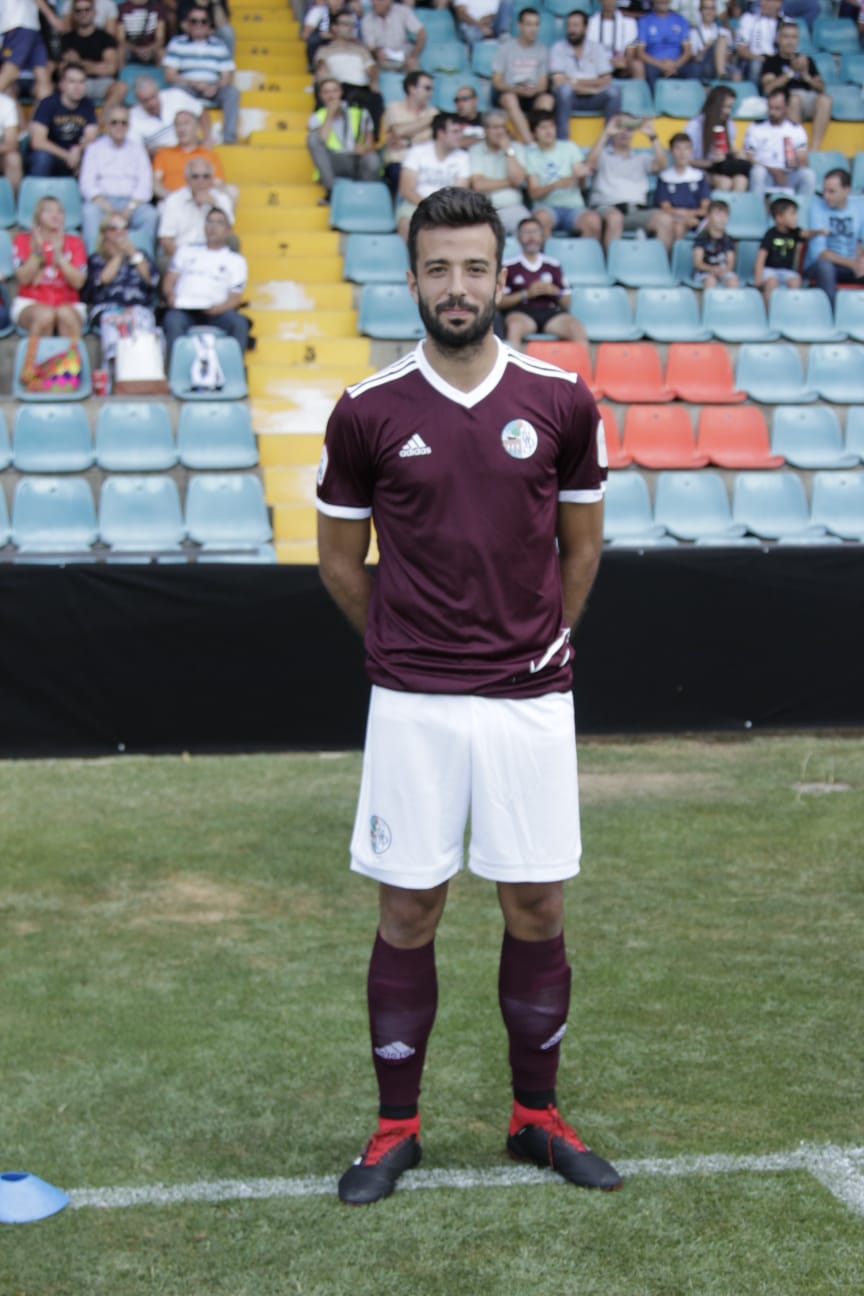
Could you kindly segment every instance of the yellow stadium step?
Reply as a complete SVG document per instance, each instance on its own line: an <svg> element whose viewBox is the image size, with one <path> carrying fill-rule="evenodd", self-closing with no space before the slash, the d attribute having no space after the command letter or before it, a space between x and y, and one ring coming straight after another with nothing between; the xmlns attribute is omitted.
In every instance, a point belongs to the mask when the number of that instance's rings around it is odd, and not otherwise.
<svg viewBox="0 0 864 1296"><path fill-rule="evenodd" d="M368 363L358 366L318 366L310 365L290 367L260 366L250 359L247 366L248 390L252 398L281 399L291 403L297 410L304 408L302 395L306 395L307 407L318 407L320 393L326 393L320 398L334 403L345 387L372 375L376 369Z"/></svg>
<svg viewBox="0 0 864 1296"><path fill-rule="evenodd" d="M259 433L258 438L259 459L261 466L266 469L284 467L307 467L316 470L320 460L323 441L320 434L300 434L286 435ZM252 404L253 428L258 431L255 419L256 405Z"/></svg>
<svg viewBox="0 0 864 1296"><path fill-rule="evenodd" d="M249 255L290 257L323 258L339 258L340 232L333 230L308 230L302 226L293 228L286 223L284 229L273 232L255 232L249 234L244 251Z"/></svg>
<svg viewBox="0 0 864 1296"><path fill-rule="evenodd" d="M268 366L289 366L318 365L326 367L367 368L371 361L371 344L367 338L347 337L317 340L309 339L283 340L270 337L263 337L258 340L255 351L248 358L250 363Z"/></svg>
<svg viewBox="0 0 864 1296"><path fill-rule="evenodd" d="M308 117L315 107L310 98L301 108L295 108L290 106L274 105L270 107L259 107L248 105L244 102L240 110L238 130L240 135L255 147L268 146L270 136L274 137L271 143L283 148L288 140L294 148L305 141Z"/></svg>
<svg viewBox="0 0 864 1296"><path fill-rule="evenodd" d="M268 505L306 503L314 501L316 494L317 466L312 464L271 467L264 469L264 480L265 498Z"/></svg>
<svg viewBox="0 0 864 1296"><path fill-rule="evenodd" d="M252 11L257 12L261 10L276 14L292 13L290 5L286 4L286 0L232 0L231 9L232 15Z"/></svg>
<svg viewBox="0 0 864 1296"><path fill-rule="evenodd" d="M268 96L279 103L259 104L253 97L252 106L276 107L285 107L285 98L295 96L300 82L305 83L307 100L314 100L311 81L311 76L308 72L302 75L295 70L276 68L268 67L266 70L259 68L255 80L255 88L249 87L250 93L258 97ZM246 103L246 94L242 102Z"/></svg>
<svg viewBox="0 0 864 1296"><path fill-rule="evenodd" d="M293 370L291 380L278 395L252 396L253 426L257 434L266 433L290 434L305 433L323 435L329 418L346 385L343 375L336 376L311 368Z"/></svg>
<svg viewBox="0 0 864 1296"><path fill-rule="evenodd" d="M295 129L290 130L280 127L273 129L251 129L246 137L246 142L253 148L296 148L298 137L305 138L305 131L301 134Z"/></svg>
<svg viewBox="0 0 864 1296"><path fill-rule="evenodd" d="M313 502L300 504L276 504L273 509L273 524L274 536L277 541L286 540L314 540L317 528L317 511Z"/></svg>
<svg viewBox="0 0 864 1296"><path fill-rule="evenodd" d="M243 210L267 208L272 209L302 207L308 205L315 205L321 193L320 187L312 181L310 176L306 182L262 184L253 182L244 184L239 207Z"/></svg>
<svg viewBox="0 0 864 1296"><path fill-rule="evenodd" d="M312 178L312 161L305 147L289 148L251 148L244 144L232 145L219 145L216 151L222 163L227 181L243 186L248 182L260 184L262 177L267 176L274 185L295 184L308 184Z"/></svg>
<svg viewBox="0 0 864 1296"><path fill-rule="evenodd" d="M301 283L284 274L281 267L278 279L275 273L269 277L265 271L250 267L250 279L247 289L247 298L253 310L273 309L285 312L346 311L352 309L352 285L345 282L313 283Z"/></svg>
<svg viewBox="0 0 864 1296"><path fill-rule="evenodd" d="M258 234L280 235L284 230L295 230L300 228L310 233L323 233L329 230L329 212L327 208L303 205L292 208L245 208L245 191L241 196L241 205L234 222L234 230L241 238L249 235Z"/></svg>
<svg viewBox="0 0 864 1296"><path fill-rule="evenodd" d="M275 545L278 563L282 565L295 565L318 566L317 542L313 541L284 541Z"/></svg>
<svg viewBox="0 0 864 1296"><path fill-rule="evenodd" d="M286 8L282 11L266 9L261 5L254 8L241 9L231 18L237 42L246 42L263 38L272 39L275 35L278 39L289 41L299 39L300 25L290 10Z"/></svg>
<svg viewBox="0 0 864 1296"><path fill-rule="evenodd" d="M270 236L253 235L244 240L244 253L249 264L250 278L260 280L269 275L301 284L310 283L317 285L338 284L343 278L343 259L337 254L330 256L307 256L273 248ZM259 240L264 240L263 246L258 247Z"/></svg>
<svg viewBox="0 0 864 1296"><path fill-rule="evenodd" d="M271 309L253 310L246 312L253 321L256 335L260 339L270 339L314 341L320 339L355 339L357 330L357 314L351 310L285 311Z"/></svg>
<svg viewBox="0 0 864 1296"><path fill-rule="evenodd" d="M290 105L296 94L296 87L275 91L256 88L243 93L242 104L242 110L251 110L279 114L292 111ZM314 107L314 97L311 91L305 95L310 113ZM301 126L305 127L306 117L298 113L296 117Z"/></svg>
<svg viewBox="0 0 864 1296"><path fill-rule="evenodd" d="M268 71L272 68L280 77L305 75L309 80L305 47L299 40L271 39L264 37L260 39L252 39L248 33L238 34L234 58L237 67Z"/></svg>

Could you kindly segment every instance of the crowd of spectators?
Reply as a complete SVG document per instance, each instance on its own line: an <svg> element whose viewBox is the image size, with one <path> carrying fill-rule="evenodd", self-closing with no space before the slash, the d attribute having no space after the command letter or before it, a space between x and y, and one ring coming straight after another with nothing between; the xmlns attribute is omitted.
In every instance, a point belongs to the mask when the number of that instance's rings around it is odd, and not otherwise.
<svg viewBox="0 0 864 1296"><path fill-rule="evenodd" d="M247 347L249 324L239 311L248 273L232 231L237 190L227 184L214 147L213 109L221 111L221 140L237 141L239 92L234 83L234 34L224 5L185 0L170 5L160 0L73 0L0 0L4 58L0 70L0 153L4 177L16 195L25 175L62 183L35 203L31 227L13 238L15 290L9 311L10 323L31 336L59 335L76 341L88 324L100 339L103 365L111 366L120 337L161 330L169 353L175 339L192 326L214 326ZM72 180L81 204L81 237L67 231L64 204Z"/></svg>

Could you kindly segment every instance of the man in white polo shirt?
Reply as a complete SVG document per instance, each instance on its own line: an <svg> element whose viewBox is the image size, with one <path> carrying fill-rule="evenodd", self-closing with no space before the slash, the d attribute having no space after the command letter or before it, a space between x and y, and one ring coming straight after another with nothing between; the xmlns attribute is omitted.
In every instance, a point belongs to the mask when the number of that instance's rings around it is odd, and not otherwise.
<svg viewBox="0 0 864 1296"><path fill-rule="evenodd" d="M168 196L163 203L158 230L160 252L163 259L172 258L179 247L188 244L205 242L205 218L214 206L226 215L230 227L233 220L233 206L225 191L214 186L214 174L212 165L208 160L197 157L191 159L185 166L186 185Z"/></svg>
<svg viewBox="0 0 864 1296"><path fill-rule="evenodd" d="M468 153L462 146L462 130L453 114L439 113L432 122L432 140L413 146L405 156L400 174L399 201L396 211L398 233L407 241L410 220L416 207L422 200L443 187L470 187L470 165Z"/></svg>
<svg viewBox="0 0 864 1296"><path fill-rule="evenodd" d="M178 249L162 282L163 293L169 307L162 321L169 355L176 340L195 326L210 324L235 338L244 352L248 343L249 321L239 311L248 275L245 257L227 247L232 225L223 210L214 206L208 211L205 221L205 242L186 245Z"/></svg>
<svg viewBox="0 0 864 1296"><path fill-rule="evenodd" d="M130 114L130 138L138 138L152 155L161 148L174 148L178 142L175 126L176 114L182 111L191 112L198 120L201 132L201 143L209 146L211 136L209 115L201 101L194 98L181 88L170 88L160 89L159 85L150 75L143 75L135 79L134 86L135 103Z"/></svg>
<svg viewBox="0 0 864 1296"><path fill-rule="evenodd" d="M767 97L768 115L767 120L751 123L745 134L743 145L744 155L753 164L750 176L750 190L762 195L767 191L780 191L809 196L815 192L815 174L808 164L808 140L804 127L788 118L789 94L784 86L771 91Z"/></svg>

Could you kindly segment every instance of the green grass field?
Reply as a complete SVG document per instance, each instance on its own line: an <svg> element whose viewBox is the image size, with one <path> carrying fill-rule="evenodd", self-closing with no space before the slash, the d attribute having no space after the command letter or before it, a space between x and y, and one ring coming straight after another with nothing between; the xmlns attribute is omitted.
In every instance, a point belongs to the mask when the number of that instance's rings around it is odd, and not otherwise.
<svg viewBox="0 0 864 1296"><path fill-rule="evenodd" d="M632 1169L623 1192L599 1196L564 1186L551 1175L510 1183L503 1145L509 1108L506 1044L495 998L500 924L492 887L464 874L454 884L437 946L441 1005L424 1082L424 1172L486 1171L498 1184L405 1191L370 1209L342 1208L330 1193L210 1203L186 1199L104 1210L77 1204L45 1222L0 1227L0 1296L396 1296L679 1296L850 1296L861 1291L864 1265L864 1119L862 1072L864 741L810 736L729 742L670 741L582 744L584 874L568 888L568 943L575 991L558 1092L562 1108L596 1150ZM374 886L347 873L347 847L360 759L347 755L1 763L0 934L0 1171L27 1170L69 1190L336 1176L359 1151L372 1126L375 1096L365 1025L365 974L377 907ZM790 1157L807 1143L798 1169L715 1171L705 1157ZM690 1158L690 1173L659 1173Z"/></svg>

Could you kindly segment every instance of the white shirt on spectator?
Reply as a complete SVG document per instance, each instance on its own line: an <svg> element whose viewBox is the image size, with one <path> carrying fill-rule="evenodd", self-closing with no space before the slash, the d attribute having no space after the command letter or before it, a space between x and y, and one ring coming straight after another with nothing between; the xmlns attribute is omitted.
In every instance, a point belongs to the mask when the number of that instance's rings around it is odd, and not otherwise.
<svg viewBox="0 0 864 1296"><path fill-rule="evenodd" d="M775 125L768 120L750 123L746 131L743 143L744 152L753 152L757 164L768 167L787 169L786 140L788 139L795 151L808 148L808 138L804 127L788 119Z"/></svg>
<svg viewBox="0 0 864 1296"><path fill-rule="evenodd" d="M217 206L225 212L229 220L233 224L233 206L227 195L221 192L213 192L212 201L202 205L195 201L188 186L184 187L168 195L163 204L158 229L158 238L172 238L179 247L189 243L205 243L205 223L207 212L212 206Z"/></svg>
<svg viewBox="0 0 864 1296"><path fill-rule="evenodd" d="M638 27L635 19L616 11L612 19L604 18L600 11L593 13L588 20L585 39L602 47L609 57L622 54L626 48L636 43L638 39Z"/></svg>
<svg viewBox="0 0 864 1296"><path fill-rule="evenodd" d="M163 147L174 147L178 143L174 123L175 116L180 111L189 111L199 118L206 108L206 103L193 97L180 87L159 90L160 110L158 117L150 114L139 104L135 104L130 113L129 138L138 138L150 151Z"/></svg>
<svg viewBox="0 0 864 1296"><path fill-rule="evenodd" d="M0 93L0 136L10 127L19 128L19 117L17 103L10 95L4 93Z"/></svg>
<svg viewBox="0 0 864 1296"><path fill-rule="evenodd" d="M754 56L762 56L773 53L776 47L776 36L779 19L749 12L741 15L736 34L736 46L747 46Z"/></svg>
<svg viewBox="0 0 864 1296"><path fill-rule="evenodd" d="M467 186L470 173L469 157L466 149L457 149L447 154L443 160L438 157L433 140L412 146L408 151L402 163L403 169L413 171L417 177L416 189L422 199L446 186Z"/></svg>
<svg viewBox="0 0 864 1296"><path fill-rule="evenodd" d="M229 248L211 249L206 244L195 242L178 247L171 261L170 270L178 274L174 296L177 309L202 309L221 304L233 293L244 291L248 276L247 259Z"/></svg>

